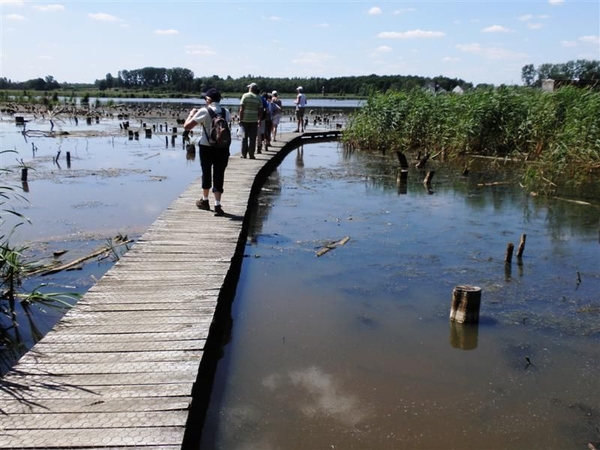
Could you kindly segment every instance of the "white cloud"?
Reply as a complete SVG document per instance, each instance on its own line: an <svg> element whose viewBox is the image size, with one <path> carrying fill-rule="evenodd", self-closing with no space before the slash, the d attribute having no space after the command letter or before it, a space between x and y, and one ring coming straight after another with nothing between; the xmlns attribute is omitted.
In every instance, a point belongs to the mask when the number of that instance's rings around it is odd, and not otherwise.
<svg viewBox="0 0 600 450"><path fill-rule="evenodd" d="M456 62L460 61L460 58L454 57L447 57L449 56L442 58L442 61L445 62Z"/></svg>
<svg viewBox="0 0 600 450"><path fill-rule="evenodd" d="M283 20L283 18L278 16L271 16L267 17L268 20L273 21L279 21Z"/></svg>
<svg viewBox="0 0 600 450"><path fill-rule="evenodd" d="M596 45L600 45L600 36L583 36L579 38L578 37L578 41L585 43L593 44Z"/></svg>
<svg viewBox="0 0 600 450"><path fill-rule="evenodd" d="M5 16L7 20L16 21L21 21L25 20L25 17L21 15L17 14L9 14Z"/></svg>
<svg viewBox="0 0 600 450"><path fill-rule="evenodd" d="M91 13L87 16L95 20L101 21L112 22L119 22L122 20L117 17L109 14L103 13Z"/></svg>
<svg viewBox="0 0 600 450"><path fill-rule="evenodd" d="M375 49L372 54L374 56L379 56L379 55L392 52L394 50L390 47L385 45L381 46L380 46Z"/></svg>
<svg viewBox="0 0 600 450"><path fill-rule="evenodd" d="M367 13L370 15L381 15L382 13L382 11L380 7L373 7L369 9Z"/></svg>
<svg viewBox="0 0 600 450"><path fill-rule="evenodd" d="M418 29L404 32L381 32L376 36L380 38L395 39L412 39L433 38L444 37L445 33L437 31L426 31Z"/></svg>
<svg viewBox="0 0 600 450"><path fill-rule="evenodd" d="M538 23L528 23L527 26L530 29L540 29L544 26L542 24Z"/></svg>
<svg viewBox="0 0 600 450"><path fill-rule="evenodd" d="M179 34L179 31L178 31L174 29L165 29L163 30L159 29L154 31L154 33L158 35L174 35Z"/></svg>
<svg viewBox="0 0 600 450"><path fill-rule="evenodd" d="M492 25L481 30L482 32L489 33L495 33L500 32L505 33L513 31L500 25Z"/></svg>
<svg viewBox="0 0 600 450"><path fill-rule="evenodd" d="M577 46L577 42L575 41L562 41L561 44L564 47L573 47Z"/></svg>
<svg viewBox="0 0 600 450"><path fill-rule="evenodd" d="M328 23L320 23L322 24L318 24L314 25L314 28L329 28L330 26L330 24Z"/></svg>
<svg viewBox="0 0 600 450"><path fill-rule="evenodd" d="M35 9L41 12L46 12L61 11L65 10L65 6L58 4L54 4L50 5L36 5L32 7Z"/></svg>
<svg viewBox="0 0 600 450"><path fill-rule="evenodd" d="M214 55L216 54L214 50L212 50L209 46L197 44L199 45L189 45L185 47L187 55L188 54L200 56L207 56Z"/></svg>
<svg viewBox="0 0 600 450"><path fill-rule="evenodd" d="M394 10L392 14L395 15L400 15L409 12L413 12L417 10L414 8L401 8L403 9L395 10Z"/></svg>
<svg viewBox="0 0 600 450"><path fill-rule="evenodd" d="M460 44L455 47L464 52L484 57L485 59L496 60L520 60L528 57L527 53L515 52L497 47L484 47L476 43L471 44Z"/></svg>
<svg viewBox="0 0 600 450"><path fill-rule="evenodd" d="M0 0L0 5L15 5L20 6L24 5L24 1L22 0Z"/></svg>
<svg viewBox="0 0 600 450"><path fill-rule="evenodd" d="M529 20L533 19L534 16L531 14L524 14L526 15L519 16L518 19L520 21L529 21Z"/></svg>
<svg viewBox="0 0 600 450"><path fill-rule="evenodd" d="M548 0L548 3L552 5L558 5L564 3L564 0Z"/></svg>
<svg viewBox="0 0 600 450"><path fill-rule="evenodd" d="M45 55L41 55L36 58L39 60L51 60L52 58L51 56Z"/></svg>

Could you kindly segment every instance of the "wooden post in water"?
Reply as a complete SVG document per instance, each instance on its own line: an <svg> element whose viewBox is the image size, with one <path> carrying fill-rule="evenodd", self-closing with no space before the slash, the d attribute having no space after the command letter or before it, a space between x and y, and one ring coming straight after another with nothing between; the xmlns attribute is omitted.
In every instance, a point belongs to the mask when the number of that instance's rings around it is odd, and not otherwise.
<svg viewBox="0 0 600 450"><path fill-rule="evenodd" d="M402 152L398 151L396 151L397 156L400 164L401 169L408 169L409 165L406 157Z"/></svg>
<svg viewBox="0 0 600 450"><path fill-rule="evenodd" d="M435 171L428 171L424 180L424 184L428 185L430 184L433 177L435 173Z"/></svg>
<svg viewBox="0 0 600 450"><path fill-rule="evenodd" d="M505 263L509 264L512 262L512 258L514 250L514 244L512 243L508 243L505 256Z"/></svg>
<svg viewBox="0 0 600 450"><path fill-rule="evenodd" d="M23 182L27 182L28 174L28 169L25 167L23 167L21 171L21 181Z"/></svg>
<svg viewBox="0 0 600 450"><path fill-rule="evenodd" d="M71 163L71 155L69 151L67 151L66 154L66 159L68 167L70 167Z"/></svg>
<svg viewBox="0 0 600 450"><path fill-rule="evenodd" d="M450 316L450 320L459 323L478 323L481 298L481 288L476 286L466 285L459 285L454 288L452 296L452 302Z"/></svg>
<svg viewBox="0 0 600 450"><path fill-rule="evenodd" d="M526 234L522 234L521 237L517 252L517 258L521 258L523 254L525 248L526 238Z"/></svg>

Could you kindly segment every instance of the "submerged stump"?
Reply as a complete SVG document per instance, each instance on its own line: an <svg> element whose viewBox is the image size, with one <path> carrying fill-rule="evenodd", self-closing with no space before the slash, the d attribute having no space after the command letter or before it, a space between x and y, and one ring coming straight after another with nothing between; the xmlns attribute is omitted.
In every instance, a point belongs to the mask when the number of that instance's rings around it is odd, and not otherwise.
<svg viewBox="0 0 600 450"><path fill-rule="evenodd" d="M452 302L450 316L450 320L459 323L478 323L479 319L479 315L481 298L481 288L476 286L464 285L459 285L454 288L452 296Z"/></svg>

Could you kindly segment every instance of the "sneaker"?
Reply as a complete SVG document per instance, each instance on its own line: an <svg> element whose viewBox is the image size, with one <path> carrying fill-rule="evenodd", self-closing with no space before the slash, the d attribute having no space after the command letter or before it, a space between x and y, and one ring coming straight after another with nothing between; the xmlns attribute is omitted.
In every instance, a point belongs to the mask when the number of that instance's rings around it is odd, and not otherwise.
<svg viewBox="0 0 600 450"><path fill-rule="evenodd" d="M196 206L201 210L206 210L206 211L210 210L209 202L210 201L201 199L196 201Z"/></svg>
<svg viewBox="0 0 600 450"><path fill-rule="evenodd" d="M221 205L215 205L214 211L215 211L214 215L217 216L224 216L225 214L225 213L222 208Z"/></svg>

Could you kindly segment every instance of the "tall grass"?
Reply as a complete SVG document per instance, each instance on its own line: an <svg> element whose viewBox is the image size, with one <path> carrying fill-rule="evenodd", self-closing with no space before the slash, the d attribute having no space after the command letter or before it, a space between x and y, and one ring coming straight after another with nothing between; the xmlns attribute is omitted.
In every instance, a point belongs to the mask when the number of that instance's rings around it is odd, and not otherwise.
<svg viewBox="0 0 600 450"><path fill-rule="evenodd" d="M356 112L343 135L343 141L347 146L368 151L382 151L399 150L405 152L418 151L431 154L441 152L449 159L465 155L508 156L523 159L524 181L531 184L576 185L600 176L600 93L572 87L565 87L553 93L547 93L527 88L502 87L497 89L476 89L460 95L450 94L435 94L420 89L409 92L391 92L371 95L364 107Z"/></svg>

